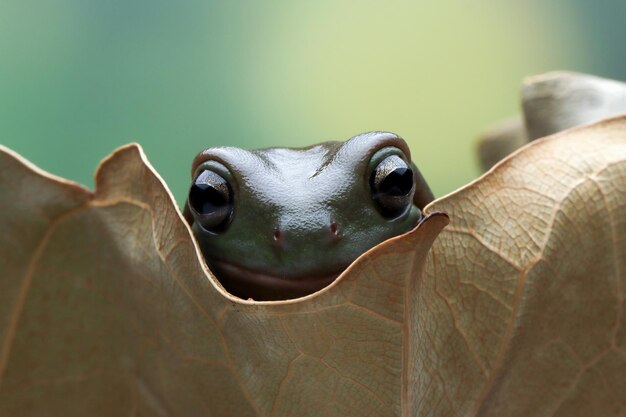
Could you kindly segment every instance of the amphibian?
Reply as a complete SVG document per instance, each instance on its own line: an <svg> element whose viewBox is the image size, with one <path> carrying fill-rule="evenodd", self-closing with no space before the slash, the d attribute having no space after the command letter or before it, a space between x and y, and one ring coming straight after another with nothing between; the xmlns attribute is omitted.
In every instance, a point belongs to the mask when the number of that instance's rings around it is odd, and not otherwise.
<svg viewBox="0 0 626 417"><path fill-rule="evenodd" d="M231 147L217 147L204 150L193 160L192 173L193 180L185 209L185 217L190 224L208 265L228 292L239 297L260 300L273 300L295 298L312 293L328 285L358 256L384 240L411 230L420 221L422 208L433 199L432 192L411 160L407 143L395 134L384 132L371 132L358 135L345 142L326 142L304 148L274 148L247 150Z"/></svg>

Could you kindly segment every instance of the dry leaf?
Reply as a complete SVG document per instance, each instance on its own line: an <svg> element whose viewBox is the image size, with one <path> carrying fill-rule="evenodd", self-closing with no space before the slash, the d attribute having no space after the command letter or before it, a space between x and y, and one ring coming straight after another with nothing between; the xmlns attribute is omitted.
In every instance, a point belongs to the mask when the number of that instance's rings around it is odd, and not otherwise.
<svg viewBox="0 0 626 417"><path fill-rule="evenodd" d="M525 129L530 141L539 138L570 128L626 113L626 83L585 74L572 72L556 71L530 77L524 80L522 91L522 104L525 123Z"/></svg>
<svg viewBox="0 0 626 417"><path fill-rule="evenodd" d="M478 138L477 143L477 154L480 166L484 172L508 155L528 143L528 140L522 118L520 116L502 121L491 127Z"/></svg>
<svg viewBox="0 0 626 417"><path fill-rule="evenodd" d="M626 321L623 316L626 287L626 118L619 118L533 142L470 185L431 204L426 211L431 214L416 230L378 245L358 259L334 284L306 298L279 302L248 302L229 296L209 274L168 190L135 144L121 149L108 158L98 170L95 193L44 173L5 148L0 154L0 204L4 217L0 253L0 416L338 416L618 416L626 414Z"/></svg>
<svg viewBox="0 0 626 417"><path fill-rule="evenodd" d="M505 121L489 129L478 138L478 156L481 168L486 171L503 158L530 141L568 129L626 113L626 83L580 73L557 71L528 77L524 80L521 93L522 117Z"/></svg>

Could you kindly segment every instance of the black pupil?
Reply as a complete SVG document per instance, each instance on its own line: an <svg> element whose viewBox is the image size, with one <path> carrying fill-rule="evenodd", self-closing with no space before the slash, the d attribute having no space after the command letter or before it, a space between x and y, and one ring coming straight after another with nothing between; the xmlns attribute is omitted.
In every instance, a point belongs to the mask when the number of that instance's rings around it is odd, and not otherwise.
<svg viewBox="0 0 626 417"><path fill-rule="evenodd" d="M390 196L405 196L410 193L413 186L413 173L411 169L407 167L397 167L388 173L379 185L378 190L381 193Z"/></svg>
<svg viewBox="0 0 626 417"><path fill-rule="evenodd" d="M370 186L373 200L375 201L378 210L386 219L393 219L403 215L410 208L415 186L414 181L414 174L407 162L397 155L390 155L381 161L373 171L370 177Z"/></svg>
<svg viewBox="0 0 626 417"><path fill-rule="evenodd" d="M192 185L189 196L190 202L193 208L198 214L207 215L220 211L227 207L230 203L229 198L229 192L227 184L225 180L217 174L209 171L205 171L199 175Z"/></svg>
<svg viewBox="0 0 626 417"><path fill-rule="evenodd" d="M224 197L222 193L209 184L200 184L194 183L190 195L191 200L195 210L201 214L209 214L216 211L225 206L228 202Z"/></svg>

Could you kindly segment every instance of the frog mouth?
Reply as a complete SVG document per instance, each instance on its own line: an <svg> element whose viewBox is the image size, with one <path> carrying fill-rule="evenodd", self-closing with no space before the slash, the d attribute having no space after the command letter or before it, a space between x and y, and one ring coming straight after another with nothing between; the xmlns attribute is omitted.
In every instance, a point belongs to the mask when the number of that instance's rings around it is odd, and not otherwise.
<svg viewBox="0 0 626 417"><path fill-rule="evenodd" d="M225 290L231 294L243 299L252 299L258 301L271 301L284 300L302 297L316 292L329 285L342 273L345 268L328 274L318 275L291 276L283 275L275 275L253 270L223 261L207 259L208 266Z"/></svg>

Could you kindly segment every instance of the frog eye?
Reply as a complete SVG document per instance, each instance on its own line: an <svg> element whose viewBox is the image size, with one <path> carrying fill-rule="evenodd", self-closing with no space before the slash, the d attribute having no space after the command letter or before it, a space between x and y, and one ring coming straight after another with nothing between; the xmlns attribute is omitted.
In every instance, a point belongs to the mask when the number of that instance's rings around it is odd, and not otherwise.
<svg viewBox="0 0 626 417"><path fill-rule="evenodd" d="M370 177L370 185L372 197L380 213L387 219L393 219L398 217L405 213L412 204L413 196L415 190L414 181L414 174L409 164L397 155L391 155L382 160L373 170Z"/></svg>
<svg viewBox="0 0 626 417"><path fill-rule="evenodd" d="M188 203L195 221L208 231L215 233L223 232L229 224L232 217L233 209L233 195L231 187L226 179L214 172L209 170L203 170L196 178L191 186L188 199Z"/></svg>

